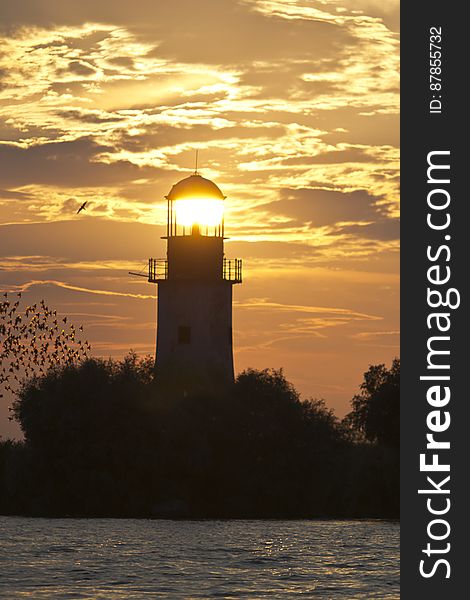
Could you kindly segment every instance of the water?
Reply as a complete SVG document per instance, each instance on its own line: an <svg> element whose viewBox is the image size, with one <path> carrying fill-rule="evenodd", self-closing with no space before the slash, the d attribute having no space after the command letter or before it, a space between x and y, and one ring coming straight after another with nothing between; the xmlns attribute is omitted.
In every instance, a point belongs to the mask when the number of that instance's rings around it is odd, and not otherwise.
<svg viewBox="0 0 470 600"><path fill-rule="evenodd" d="M381 521L190 521L111 519L39 519L0 517L0 598L67 599L133 599L161 598L176 599L217 598L230 599L293 598L298 596L326 599L399 599L399 527L397 523Z"/></svg>

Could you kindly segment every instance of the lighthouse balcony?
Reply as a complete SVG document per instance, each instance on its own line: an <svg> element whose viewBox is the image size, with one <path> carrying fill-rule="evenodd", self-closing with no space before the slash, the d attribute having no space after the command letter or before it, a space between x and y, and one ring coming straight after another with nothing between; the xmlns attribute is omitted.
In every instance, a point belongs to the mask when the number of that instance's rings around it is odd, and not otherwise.
<svg viewBox="0 0 470 600"><path fill-rule="evenodd" d="M148 281L152 283L168 279L168 261L165 259L161 259L149 258L148 271Z"/></svg>
<svg viewBox="0 0 470 600"><path fill-rule="evenodd" d="M242 283L242 259L229 259L223 258L223 279L235 283Z"/></svg>
<svg viewBox="0 0 470 600"><path fill-rule="evenodd" d="M233 283L233 284L242 283L242 259L231 259L223 258L221 273L223 280ZM168 260L163 258L159 259L149 258L148 271L148 281L152 283L157 283L160 281L168 280L169 278ZM188 273L190 279L192 274L195 279L199 279L201 271L199 269L195 268L193 273Z"/></svg>

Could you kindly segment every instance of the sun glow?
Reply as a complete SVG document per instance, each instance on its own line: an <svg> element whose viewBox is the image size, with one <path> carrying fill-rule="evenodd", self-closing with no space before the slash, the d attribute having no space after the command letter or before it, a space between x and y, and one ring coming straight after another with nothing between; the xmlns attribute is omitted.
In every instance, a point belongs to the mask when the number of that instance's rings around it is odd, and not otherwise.
<svg viewBox="0 0 470 600"><path fill-rule="evenodd" d="M187 227L191 227L196 224L203 226L218 226L222 222L224 206L223 205L223 200L192 197L190 198L177 200L173 203L176 214L176 222L180 225Z"/></svg>

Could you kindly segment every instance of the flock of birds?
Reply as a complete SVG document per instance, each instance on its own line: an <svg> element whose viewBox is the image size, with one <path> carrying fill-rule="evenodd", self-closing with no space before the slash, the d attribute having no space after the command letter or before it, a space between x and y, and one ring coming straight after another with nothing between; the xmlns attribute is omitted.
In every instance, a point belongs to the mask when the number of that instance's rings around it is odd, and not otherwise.
<svg viewBox="0 0 470 600"><path fill-rule="evenodd" d="M50 368L78 363L88 358L91 347L87 340L82 340L80 336L83 331L83 324L77 328L69 320L67 316L58 316L57 311L49 308L44 300L22 308L21 304L22 292L12 294L7 292L0 296L0 399L4 397L4 392L18 393L23 382L31 378L45 375Z"/></svg>

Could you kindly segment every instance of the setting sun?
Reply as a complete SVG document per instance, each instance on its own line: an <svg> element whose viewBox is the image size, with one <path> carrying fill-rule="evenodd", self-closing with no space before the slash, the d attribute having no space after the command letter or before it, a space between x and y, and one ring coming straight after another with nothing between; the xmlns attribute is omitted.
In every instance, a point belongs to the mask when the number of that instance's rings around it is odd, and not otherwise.
<svg viewBox="0 0 470 600"><path fill-rule="evenodd" d="M196 224L202 226L207 226L212 227L220 224L223 216L223 201L216 199L198 198L193 198L183 199L177 200L174 204L174 208L176 212L176 220L178 224L187 227L191 227Z"/></svg>

